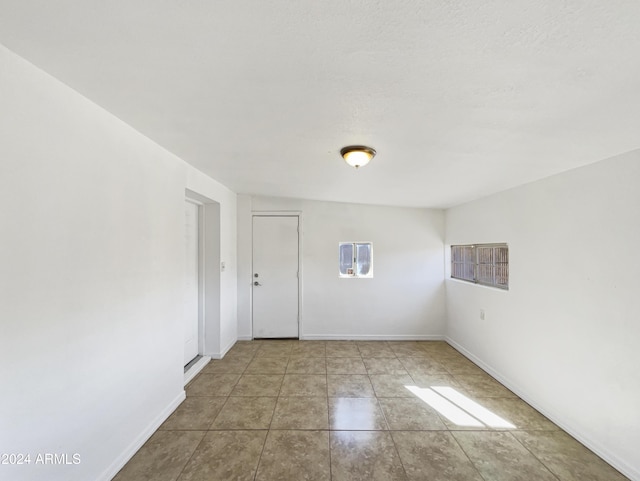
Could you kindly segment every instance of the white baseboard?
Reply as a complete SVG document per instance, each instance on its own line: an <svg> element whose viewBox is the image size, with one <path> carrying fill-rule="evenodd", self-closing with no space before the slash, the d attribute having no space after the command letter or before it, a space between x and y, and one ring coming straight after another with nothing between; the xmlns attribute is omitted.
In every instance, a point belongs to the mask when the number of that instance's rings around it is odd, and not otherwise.
<svg viewBox="0 0 640 481"><path fill-rule="evenodd" d="M238 341L234 339L221 351L220 355L221 356L216 359L222 359L235 344Z"/></svg>
<svg viewBox="0 0 640 481"><path fill-rule="evenodd" d="M341 334L337 335L329 334L309 334L300 337L301 340L351 340L374 341L433 341L444 340L446 336L440 335L370 335L348 334Z"/></svg>
<svg viewBox="0 0 640 481"><path fill-rule="evenodd" d="M640 481L640 473L634 468L630 466L597 442L584 436L577 430L565 423L559 415L552 410L540 405L530 393L511 380L504 377L492 367L473 354L463 346L447 336L444 338L446 342L459 352L477 365L513 392L524 401L557 425L581 443L623 474L633 481Z"/></svg>
<svg viewBox="0 0 640 481"><path fill-rule="evenodd" d="M117 457L105 471L98 477L98 481L111 481L115 476L136 453L155 432L169 416L173 413L186 397L184 389L137 437L124 451L121 455Z"/></svg>
<svg viewBox="0 0 640 481"><path fill-rule="evenodd" d="M211 357L207 356L203 356L184 373L184 387L211 361Z"/></svg>
<svg viewBox="0 0 640 481"><path fill-rule="evenodd" d="M234 346L237 341L237 340L234 339L225 347L218 352L211 352L206 354L212 359L222 359L230 349Z"/></svg>
<svg viewBox="0 0 640 481"><path fill-rule="evenodd" d="M413 341L441 341L445 340L445 335L344 335L322 334L310 334L308 335L300 335L300 340L369 340L392 341L402 341L406 340ZM250 341L254 339L250 336L239 336L237 341Z"/></svg>

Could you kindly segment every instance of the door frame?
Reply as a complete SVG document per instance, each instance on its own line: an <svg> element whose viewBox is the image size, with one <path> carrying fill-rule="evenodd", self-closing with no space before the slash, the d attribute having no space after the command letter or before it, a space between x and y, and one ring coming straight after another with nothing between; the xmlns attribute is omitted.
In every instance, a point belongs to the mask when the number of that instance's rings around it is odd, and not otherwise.
<svg viewBox="0 0 640 481"><path fill-rule="evenodd" d="M204 318L205 302L204 295L205 241L204 212L205 204L193 198L192 196L186 195L184 201L198 206L197 224L198 230L198 314L197 355L204 355Z"/></svg>
<svg viewBox="0 0 640 481"><path fill-rule="evenodd" d="M303 340L303 292L302 288L303 272L303 264L302 260L303 256L303 215L302 211L252 211L251 222L251 303L251 338L254 339L253 320L253 311L254 307L253 298L253 274L254 270L253 259L253 245L254 241L253 222L254 217L298 217L298 339Z"/></svg>
<svg viewBox="0 0 640 481"><path fill-rule="evenodd" d="M221 203L186 187L183 200L199 204L199 225L199 311L200 319L198 333L198 347L199 353L202 357L184 373L184 385L194 378L212 358L221 359L220 333L221 327L221 300L222 296L221 259L222 226L221 221Z"/></svg>

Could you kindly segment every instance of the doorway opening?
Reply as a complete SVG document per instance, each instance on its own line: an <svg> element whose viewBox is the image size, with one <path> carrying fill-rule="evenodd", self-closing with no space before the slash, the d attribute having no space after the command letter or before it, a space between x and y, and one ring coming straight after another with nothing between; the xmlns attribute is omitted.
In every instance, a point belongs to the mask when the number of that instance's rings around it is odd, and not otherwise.
<svg viewBox="0 0 640 481"><path fill-rule="evenodd" d="M184 366L188 365L199 353L202 304L201 251L200 247L201 243L200 235L202 230L201 209L202 204L192 199L186 198L185 203L185 284L183 305L184 321L183 325L184 331Z"/></svg>
<svg viewBox="0 0 640 481"><path fill-rule="evenodd" d="M221 282L220 241L221 237L220 218L220 204L193 191L185 190L185 232L184 236L185 258L184 319L184 356L185 384L201 370L220 349L220 296Z"/></svg>

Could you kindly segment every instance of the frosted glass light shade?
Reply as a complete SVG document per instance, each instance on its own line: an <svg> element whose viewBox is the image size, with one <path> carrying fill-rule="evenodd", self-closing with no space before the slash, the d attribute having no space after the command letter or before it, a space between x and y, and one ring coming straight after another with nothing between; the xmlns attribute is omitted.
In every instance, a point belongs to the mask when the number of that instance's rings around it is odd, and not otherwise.
<svg viewBox="0 0 640 481"><path fill-rule="evenodd" d="M369 147L363 146L349 146L343 148L340 152L346 163L353 167L357 168L356 169L369 163L371 159L375 156L376 152L375 150Z"/></svg>

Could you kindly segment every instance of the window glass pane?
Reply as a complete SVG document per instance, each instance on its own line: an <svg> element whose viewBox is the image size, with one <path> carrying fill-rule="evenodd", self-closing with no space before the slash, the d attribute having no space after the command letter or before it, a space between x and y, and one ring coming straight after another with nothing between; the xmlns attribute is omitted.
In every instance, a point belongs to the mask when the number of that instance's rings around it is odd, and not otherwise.
<svg viewBox="0 0 640 481"><path fill-rule="evenodd" d="M371 244L356 244L356 258L357 274L360 276L365 276L369 274L371 267Z"/></svg>
<svg viewBox="0 0 640 481"><path fill-rule="evenodd" d="M373 250L371 242L339 242L339 277L354 278L365 277L369 278L373 277Z"/></svg>
<svg viewBox="0 0 640 481"><path fill-rule="evenodd" d="M353 243L341 243L339 246L339 263L340 275L353 275Z"/></svg>

